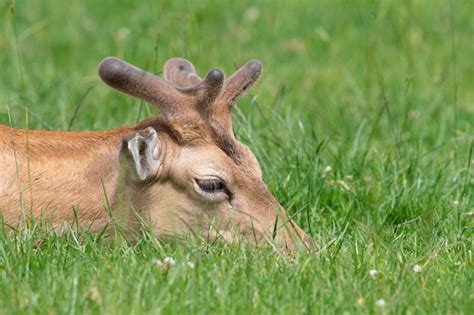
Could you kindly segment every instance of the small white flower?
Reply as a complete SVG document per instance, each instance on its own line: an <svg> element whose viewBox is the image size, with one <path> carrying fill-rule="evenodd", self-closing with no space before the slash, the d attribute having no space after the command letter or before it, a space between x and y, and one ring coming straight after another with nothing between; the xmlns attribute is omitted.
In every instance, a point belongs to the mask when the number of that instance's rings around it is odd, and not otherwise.
<svg viewBox="0 0 474 315"><path fill-rule="evenodd" d="M90 293L89 291L90 297L91 299L96 302L100 303L101 299L101 295L99 289L98 290L97 286L94 286L90 288Z"/></svg>
<svg viewBox="0 0 474 315"><path fill-rule="evenodd" d="M163 263L167 264L171 266L175 265L176 263L175 259L171 257L167 256L169 257L165 257L163 261Z"/></svg>
<svg viewBox="0 0 474 315"><path fill-rule="evenodd" d="M187 265L190 269L194 269L195 266L193 262L189 261L188 260Z"/></svg>
<svg viewBox="0 0 474 315"><path fill-rule="evenodd" d="M118 30L117 35L117 36L120 42L122 42L127 38L130 33L130 31L129 29L125 27L122 27Z"/></svg>
<svg viewBox="0 0 474 315"><path fill-rule="evenodd" d="M342 180L338 180L337 183L341 186L342 190L349 191L351 190L351 187L346 183Z"/></svg>
<svg viewBox="0 0 474 315"><path fill-rule="evenodd" d="M327 31L322 27L319 27L315 29L315 32L317 36L324 42L328 42L330 39L330 37Z"/></svg>
<svg viewBox="0 0 474 315"><path fill-rule="evenodd" d="M383 307L387 304L386 303L384 299L378 299L375 303L376 306Z"/></svg>
<svg viewBox="0 0 474 315"><path fill-rule="evenodd" d="M458 206L459 205L459 201L458 200L454 200L453 203L454 206Z"/></svg>
<svg viewBox="0 0 474 315"><path fill-rule="evenodd" d="M373 278L375 279L377 276L378 275L378 271L374 269L370 269L372 270L369 270L369 275Z"/></svg>
<svg viewBox="0 0 474 315"><path fill-rule="evenodd" d="M167 272L170 268L176 264L176 262L174 258L170 257L165 257L162 262L160 259L153 259L152 262L161 272Z"/></svg>
<svg viewBox="0 0 474 315"><path fill-rule="evenodd" d="M416 273L420 273L422 271L422 267L420 265L416 264L413 266L413 272Z"/></svg>
<svg viewBox="0 0 474 315"><path fill-rule="evenodd" d="M327 173L331 172L332 168L332 167L328 165L329 166L326 166L323 172L326 173Z"/></svg>
<svg viewBox="0 0 474 315"><path fill-rule="evenodd" d="M245 17L249 20L253 22L253 21L257 20L260 14L260 10L256 7L250 7L246 10L245 15Z"/></svg>

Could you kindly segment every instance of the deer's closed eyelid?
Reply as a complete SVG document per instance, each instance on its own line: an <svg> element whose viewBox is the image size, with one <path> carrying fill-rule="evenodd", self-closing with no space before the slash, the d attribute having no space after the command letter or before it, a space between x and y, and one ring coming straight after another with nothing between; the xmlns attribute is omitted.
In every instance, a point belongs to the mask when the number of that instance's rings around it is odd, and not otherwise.
<svg viewBox="0 0 474 315"><path fill-rule="evenodd" d="M199 196L207 201L215 202L219 202L230 199L231 194L227 187L226 183L221 179L217 177L212 176L200 179L196 178L193 179L193 183L194 189Z"/></svg>
<svg viewBox="0 0 474 315"><path fill-rule="evenodd" d="M198 184L199 188L205 192L210 193L214 193L223 192L227 193L228 189L226 184L223 180L216 178L212 178L210 179L205 179L203 180L199 179L195 179L197 184Z"/></svg>

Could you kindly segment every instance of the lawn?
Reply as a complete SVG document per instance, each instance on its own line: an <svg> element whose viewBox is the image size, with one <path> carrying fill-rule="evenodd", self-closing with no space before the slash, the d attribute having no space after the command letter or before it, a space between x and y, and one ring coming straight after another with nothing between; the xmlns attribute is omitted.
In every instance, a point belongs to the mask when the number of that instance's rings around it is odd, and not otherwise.
<svg viewBox="0 0 474 315"><path fill-rule="evenodd" d="M108 241L73 228L58 236L39 223L13 235L0 228L0 314L21 313L192 314L409 313L474 313L474 269L472 248L474 221L474 2L466 0L438 1L133 1L129 0L111 1L4 1L0 2L0 123L35 129L103 130L133 123L157 113L151 106L111 90L99 80L95 69L102 58L112 54L159 75L165 60L179 55L192 61L201 74L216 66L229 74L249 59L260 59L264 66L263 77L248 96L242 98L233 114L238 137L254 151L262 166L266 183L297 223L320 244L320 250L283 258L268 248L256 249L244 246L187 242L177 244L162 242L146 234L137 244ZM165 268L156 262L171 256L176 263Z"/></svg>

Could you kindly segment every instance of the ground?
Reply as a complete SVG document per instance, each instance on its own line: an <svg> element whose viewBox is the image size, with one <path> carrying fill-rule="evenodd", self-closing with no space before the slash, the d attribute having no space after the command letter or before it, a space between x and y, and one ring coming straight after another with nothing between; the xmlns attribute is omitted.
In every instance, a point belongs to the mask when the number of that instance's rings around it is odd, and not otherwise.
<svg viewBox="0 0 474 315"><path fill-rule="evenodd" d="M71 228L65 235L55 235L39 223L13 235L0 234L0 313L106 313L110 314L179 313L227 314L374 313L473 313L474 298L473 243L474 39L473 1L127 1L44 1L0 1L0 123L22 127L50 129L101 130L133 123L157 113L148 105L112 91L97 79L96 66L104 56L115 55L157 74L168 57L182 56L192 60L201 74L217 65L228 74L249 59L260 59L265 67L263 77L248 96L242 98L234 115L237 136L251 147L261 163L270 189L294 218L321 246L319 251L282 258L269 249L191 243L177 244L163 243L146 234L138 244L113 243Z"/></svg>

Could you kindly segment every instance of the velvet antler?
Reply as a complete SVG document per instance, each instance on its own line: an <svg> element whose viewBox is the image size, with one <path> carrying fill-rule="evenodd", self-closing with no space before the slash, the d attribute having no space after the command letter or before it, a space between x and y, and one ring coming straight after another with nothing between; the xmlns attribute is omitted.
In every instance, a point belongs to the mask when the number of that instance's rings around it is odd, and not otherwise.
<svg viewBox="0 0 474 315"><path fill-rule="evenodd" d="M146 72L115 57L106 57L99 65L98 72L103 81L113 88L151 103L158 107L162 113L167 119L178 120L187 117L195 118L196 114L203 116L207 116L214 101L222 88L224 76L221 70L217 69L211 70L202 81L197 76L194 81L195 85L189 86L192 83L190 78L187 79L187 85L182 84L178 85L170 78L170 82L161 79L153 74ZM179 74L177 78L183 79Z"/></svg>
<svg viewBox="0 0 474 315"><path fill-rule="evenodd" d="M198 76L192 63L182 58L172 58L164 66L164 80L150 73L146 72L115 57L107 57L100 63L98 71L101 78L110 86L123 92L149 102L157 106L165 117L169 119L179 119L185 117L192 117L197 118L196 114L203 119L211 118L217 121L232 135L231 108L237 99L257 81L262 71L261 63L252 59L224 82L224 73L219 69L213 69L202 79Z"/></svg>

